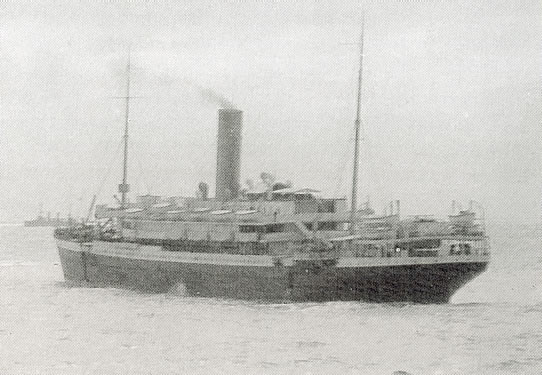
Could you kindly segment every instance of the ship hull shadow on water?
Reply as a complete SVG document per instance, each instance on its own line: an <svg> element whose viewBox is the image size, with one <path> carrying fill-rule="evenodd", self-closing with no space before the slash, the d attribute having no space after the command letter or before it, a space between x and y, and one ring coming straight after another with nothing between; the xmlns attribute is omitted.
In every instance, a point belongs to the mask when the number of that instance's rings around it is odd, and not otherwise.
<svg viewBox="0 0 542 375"><path fill-rule="evenodd" d="M107 286L124 288L152 293L176 292L190 296L228 298L274 302L339 301L390 302L447 303L453 294L462 286L485 270L488 262L480 261L387 266L338 267L333 260L301 260L290 266L278 264L266 266L190 263L111 256L92 252L86 245L70 242L59 245L59 254L65 279L72 285Z"/></svg>

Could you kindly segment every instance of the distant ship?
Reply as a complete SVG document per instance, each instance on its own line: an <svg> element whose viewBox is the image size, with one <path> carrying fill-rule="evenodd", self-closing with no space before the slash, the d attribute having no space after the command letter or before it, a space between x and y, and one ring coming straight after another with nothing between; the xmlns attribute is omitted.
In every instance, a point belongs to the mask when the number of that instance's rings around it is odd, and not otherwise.
<svg viewBox="0 0 542 375"><path fill-rule="evenodd" d="M41 209L39 215L35 219L29 220L24 221L24 227L65 227L74 224L74 220L71 218L61 218L59 214L57 213L56 217L52 218L49 212L47 216L43 216Z"/></svg>
<svg viewBox="0 0 542 375"><path fill-rule="evenodd" d="M219 109L218 114L218 131L216 185L216 197L208 197L208 184L200 183L198 197L182 198L164 198L149 195L140 197L135 203L128 202L127 163L129 92L129 77L127 85L123 180L119 187L121 197L116 207L97 206L95 212L96 224L83 224L55 230L55 235L64 276L67 281L102 286L115 286L154 292L180 291L193 296L236 298L272 301L311 301L354 300L380 302L409 301L419 303L446 303L458 289L485 270L490 259L488 242L482 217L477 216L473 207L455 213L441 221L425 216L401 219L399 201L392 202L387 215L378 216L368 207L358 208L357 199L362 53L360 59L352 191L349 208L346 198L325 198L315 189L268 182L263 188L254 187L243 190L240 183L242 111L235 109Z"/></svg>

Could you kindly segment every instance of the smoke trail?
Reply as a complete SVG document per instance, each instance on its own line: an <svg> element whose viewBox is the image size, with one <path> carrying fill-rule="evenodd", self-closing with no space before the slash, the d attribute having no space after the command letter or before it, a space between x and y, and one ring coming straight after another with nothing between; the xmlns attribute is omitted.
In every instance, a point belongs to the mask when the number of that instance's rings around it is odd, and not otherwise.
<svg viewBox="0 0 542 375"><path fill-rule="evenodd" d="M223 95L209 88L204 87L194 82L185 79L185 83L197 89L204 100L210 103L215 104L225 109L236 109L235 105Z"/></svg>
<svg viewBox="0 0 542 375"><path fill-rule="evenodd" d="M235 109L235 107L233 103L222 95L216 92L211 89L207 88L198 87L203 98L212 103L217 104L221 107L225 109Z"/></svg>

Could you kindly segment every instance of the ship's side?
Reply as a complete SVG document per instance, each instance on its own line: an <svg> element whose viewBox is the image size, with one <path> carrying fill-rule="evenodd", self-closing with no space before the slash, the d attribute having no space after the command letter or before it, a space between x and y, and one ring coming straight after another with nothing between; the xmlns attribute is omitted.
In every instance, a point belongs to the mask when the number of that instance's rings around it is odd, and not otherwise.
<svg viewBox="0 0 542 375"><path fill-rule="evenodd" d="M66 280L78 283L83 282L93 285L108 285L154 292L176 291L195 296L218 297L282 301L360 300L378 302L405 301L428 303L445 303L459 288L485 270L489 258L486 238L478 234L472 235L456 234L376 239L365 236L337 236L339 231L321 231L321 235L327 234L328 240L324 241L307 238L292 223L251 225L246 223L162 221L136 219L124 219L125 228L123 237L99 234L90 241L83 241L81 235L71 236L69 230L57 230L57 239L60 258ZM284 232L265 233L271 226L283 228ZM186 229L203 227L206 235ZM247 228L256 227L256 232L247 232Z"/></svg>

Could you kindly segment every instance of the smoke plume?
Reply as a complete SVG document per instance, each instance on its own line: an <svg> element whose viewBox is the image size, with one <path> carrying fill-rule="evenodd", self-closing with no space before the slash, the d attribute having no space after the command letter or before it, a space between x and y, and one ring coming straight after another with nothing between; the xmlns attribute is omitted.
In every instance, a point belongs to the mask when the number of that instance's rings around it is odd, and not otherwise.
<svg viewBox="0 0 542 375"><path fill-rule="evenodd" d="M198 91L204 100L212 104L218 105L220 107L226 109L236 109L235 105L223 95L209 88L204 87L196 83L189 80L185 80L186 83L191 86L198 90Z"/></svg>
<svg viewBox="0 0 542 375"><path fill-rule="evenodd" d="M228 109L235 109L235 107L233 103L222 95L208 88L203 88L199 87L200 92L204 99L214 104L218 104L221 108Z"/></svg>

